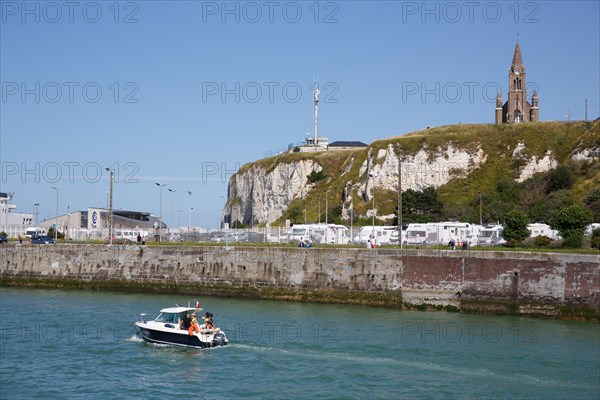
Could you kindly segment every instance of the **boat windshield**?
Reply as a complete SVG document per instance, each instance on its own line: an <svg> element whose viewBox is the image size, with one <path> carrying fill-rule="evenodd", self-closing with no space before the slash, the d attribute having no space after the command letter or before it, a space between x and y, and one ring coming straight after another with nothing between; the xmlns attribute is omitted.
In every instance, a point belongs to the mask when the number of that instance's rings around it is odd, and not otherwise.
<svg viewBox="0 0 600 400"><path fill-rule="evenodd" d="M160 313L156 319L154 320L158 322L173 323L177 323L177 314L173 313Z"/></svg>

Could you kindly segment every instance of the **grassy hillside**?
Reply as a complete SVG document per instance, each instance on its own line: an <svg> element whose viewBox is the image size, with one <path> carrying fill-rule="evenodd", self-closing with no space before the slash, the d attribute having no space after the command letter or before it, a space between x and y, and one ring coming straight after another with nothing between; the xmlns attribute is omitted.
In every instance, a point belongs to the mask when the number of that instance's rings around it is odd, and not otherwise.
<svg viewBox="0 0 600 400"><path fill-rule="evenodd" d="M457 171L456 177L437 189L437 194L443 205L443 218L471 222L479 222L479 197L481 192L484 222L501 220L504 213L512 209L522 209L528 213L531 221L544 222L562 206L583 203L595 211L595 220L600 220L600 162L574 161L571 157L583 149L600 149L600 123L567 122L540 122L514 125L459 125L445 126L411 133L397 137L375 141L365 150L335 152L286 154L256 161L267 170L272 170L277 164L303 159L314 159L324 168L325 178L317 182L315 189L303 199L294 200L286 213L275 225L283 225L286 218L296 222L303 222L305 208L307 221L314 222L319 221L319 202L321 211L321 221L325 219L325 193L328 189L328 219L348 223L339 219L342 203L346 201L350 182L354 184L365 181L365 176L359 176L359 170L369 153L376 155L379 149L387 149L389 144L401 147L400 153L405 157L424 149L431 159L444 152L449 145L475 154L480 147L487 156L486 163L466 176ZM516 182L520 170L532 156L542 159L550 150L558 163L557 169L539 174L521 183ZM378 215L393 214L397 204L397 191L375 189L375 198ZM353 191L355 224L370 224L370 220L364 217L372 205ZM520 157L513 157L513 152L519 143L525 144ZM246 171L252 164L241 167L240 172Z"/></svg>

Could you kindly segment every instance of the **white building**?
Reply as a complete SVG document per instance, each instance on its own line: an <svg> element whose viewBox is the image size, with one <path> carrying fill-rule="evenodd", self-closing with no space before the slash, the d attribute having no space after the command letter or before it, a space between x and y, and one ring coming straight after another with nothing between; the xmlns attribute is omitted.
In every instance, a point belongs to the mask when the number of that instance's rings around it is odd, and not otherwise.
<svg viewBox="0 0 600 400"><path fill-rule="evenodd" d="M14 197L14 193L10 193L0 192L0 230L4 231L11 237L15 237L23 231L29 226L33 225L34 221L34 217L33 213L22 213L14 212L12 211L18 207L12 203L12 198Z"/></svg>

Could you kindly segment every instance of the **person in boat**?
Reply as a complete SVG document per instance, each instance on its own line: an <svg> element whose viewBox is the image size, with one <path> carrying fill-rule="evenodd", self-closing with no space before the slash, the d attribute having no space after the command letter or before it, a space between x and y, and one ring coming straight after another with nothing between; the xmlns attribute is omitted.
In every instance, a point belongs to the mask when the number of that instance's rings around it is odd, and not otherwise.
<svg viewBox="0 0 600 400"><path fill-rule="evenodd" d="M184 318L181 321L180 328L184 330L189 330L190 326L191 326L192 318L191 314L186 314Z"/></svg>
<svg viewBox="0 0 600 400"><path fill-rule="evenodd" d="M205 316L205 323L206 329L214 329L215 327L213 320L213 314L208 312L207 312Z"/></svg>
<svg viewBox="0 0 600 400"><path fill-rule="evenodd" d="M200 332L200 329L197 321L195 315L192 315L191 319L190 326L188 329L188 332L190 336L193 336L195 332Z"/></svg>

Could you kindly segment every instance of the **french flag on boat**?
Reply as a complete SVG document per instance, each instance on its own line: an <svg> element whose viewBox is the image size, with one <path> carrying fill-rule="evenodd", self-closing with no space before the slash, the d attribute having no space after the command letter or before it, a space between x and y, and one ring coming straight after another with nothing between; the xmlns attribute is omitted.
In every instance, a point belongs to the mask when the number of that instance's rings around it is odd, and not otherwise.
<svg viewBox="0 0 600 400"><path fill-rule="evenodd" d="M195 308L201 308L201 304L200 302L196 300L195 304Z"/></svg>

